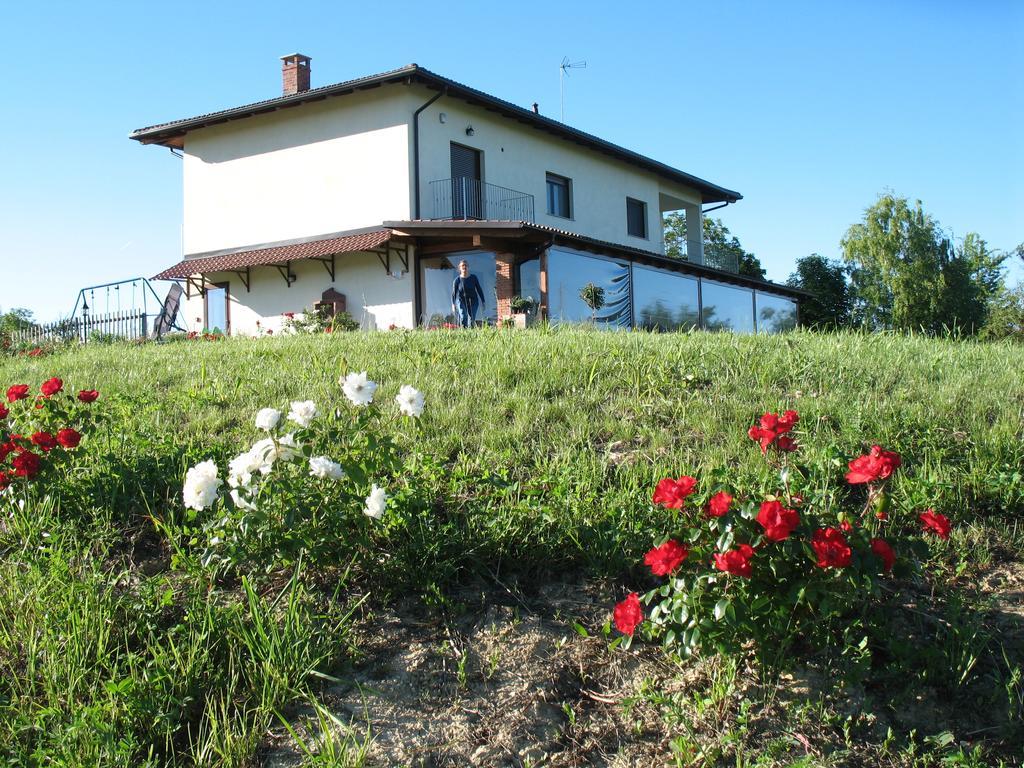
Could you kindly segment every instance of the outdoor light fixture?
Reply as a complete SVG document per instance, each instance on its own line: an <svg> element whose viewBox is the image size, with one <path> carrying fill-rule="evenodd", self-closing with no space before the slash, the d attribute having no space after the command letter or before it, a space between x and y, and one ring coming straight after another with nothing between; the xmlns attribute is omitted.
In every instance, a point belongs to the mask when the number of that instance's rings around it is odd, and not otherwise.
<svg viewBox="0 0 1024 768"><path fill-rule="evenodd" d="M468 136L473 136L475 133L473 126L469 124L465 130L465 134Z"/></svg>
<svg viewBox="0 0 1024 768"><path fill-rule="evenodd" d="M447 114L443 112L439 114L439 122L443 124L446 123L447 119Z"/></svg>

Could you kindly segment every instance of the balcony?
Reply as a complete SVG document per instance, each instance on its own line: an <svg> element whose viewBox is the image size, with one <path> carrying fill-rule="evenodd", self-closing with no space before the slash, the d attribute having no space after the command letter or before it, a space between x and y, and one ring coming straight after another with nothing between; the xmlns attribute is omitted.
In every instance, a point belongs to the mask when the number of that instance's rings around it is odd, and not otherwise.
<svg viewBox="0 0 1024 768"><path fill-rule="evenodd" d="M467 177L430 181L432 220L494 220L535 222L533 195L501 187Z"/></svg>

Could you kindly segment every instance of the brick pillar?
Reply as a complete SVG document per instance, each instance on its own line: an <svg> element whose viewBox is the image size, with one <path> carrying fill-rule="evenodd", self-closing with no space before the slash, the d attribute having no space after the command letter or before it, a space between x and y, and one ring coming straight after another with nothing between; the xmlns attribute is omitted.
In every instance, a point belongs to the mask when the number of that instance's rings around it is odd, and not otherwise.
<svg viewBox="0 0 1024 768"><path fill-rule="evenodd" d="M495 254L496 270L497 313L499 322L512 315L510 303L514 293L513 269L515 258L513 253L499 253Z"/></svg>

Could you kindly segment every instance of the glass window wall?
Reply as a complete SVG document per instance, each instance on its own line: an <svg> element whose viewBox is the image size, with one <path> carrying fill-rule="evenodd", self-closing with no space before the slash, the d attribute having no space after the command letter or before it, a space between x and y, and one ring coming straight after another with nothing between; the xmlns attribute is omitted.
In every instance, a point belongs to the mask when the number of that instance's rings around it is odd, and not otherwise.
<svg viewBox="0 0 1024 768"><path fill-rule="evenodd" d="M661 331L689 330L697 326L699 318L698 303L698 279L662 270L634 265L633 270L633 292L634 324L637 328Z"/></svg>
<svg viewBox="0 0 1024 768"><path fill-rule="evenodd" d="M792 330L797 326L797 305L795 301L783 297L758 290L756 294L757 322L757 329L759 333L777 333Z"/></svg>
<svg viewBox="0 0 1024 768"><path fill-rule="evenodd" d="M629 263L587 256L573 251L551 248L548 253L548 297L549 317L552 323L569 322L591 322L606 327L629 328L631 324L631 312L629 288ZM602 300L592 309L580 295L583 287L593 284Z"/></svg>
<svg viewBox="0 0 1024 768"><path fill-rule="evenodd" d="M753 290L702 279L701 283L702 299L702 313L703 327L708 330L729 330L739 333L754 333Z"/></svg>

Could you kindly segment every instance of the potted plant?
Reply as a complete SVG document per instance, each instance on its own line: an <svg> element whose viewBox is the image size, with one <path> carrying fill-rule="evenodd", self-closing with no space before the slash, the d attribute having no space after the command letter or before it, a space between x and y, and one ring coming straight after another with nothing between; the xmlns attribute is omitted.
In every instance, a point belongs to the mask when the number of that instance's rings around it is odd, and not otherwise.
<svg viewBox="0 0 1024 768"><path fill-rule="evenodd" d="M514 327L519 328L526 328L530 317L535 311L537 304L536 300L529 296L525 296L516 295L510 301L511 317Z"/></svg>
<svg viewBox="0 0 1024 768"><path fill-rule="evenodd" d="M605 305L605 289L589 281L580 291L579 294L580 299L590 308L591 312L590 322L595 324L597 314Z"/></svg>

